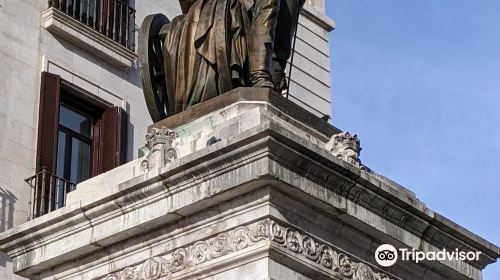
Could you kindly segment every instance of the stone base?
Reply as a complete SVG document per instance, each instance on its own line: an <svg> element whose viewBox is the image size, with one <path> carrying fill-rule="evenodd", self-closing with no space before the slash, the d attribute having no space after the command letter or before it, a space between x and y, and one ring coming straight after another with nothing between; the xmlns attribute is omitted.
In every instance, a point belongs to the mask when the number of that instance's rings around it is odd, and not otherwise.
<svg viewBox="0 0 500 280"><path fill-rule="evenodd" d="M152 129L144 157L77 185L77 190L69 194L67 206L8 231L0 235L0 249L13 257L15 273L34 279L105 279L109 280L156 279L336 279L377 280L400 279L481 279L481 270L500 256L500 249L430 210L406 189L381 176L332 155L326 147L332 135L341 132L273 92L259 89L237 89L163 121ZM386 242L398 247L431 251L441 248L480 251L482 258L476 262L457 261L435 262L399 262L389 268L379 267L374 258L376 248Z"/></svg>

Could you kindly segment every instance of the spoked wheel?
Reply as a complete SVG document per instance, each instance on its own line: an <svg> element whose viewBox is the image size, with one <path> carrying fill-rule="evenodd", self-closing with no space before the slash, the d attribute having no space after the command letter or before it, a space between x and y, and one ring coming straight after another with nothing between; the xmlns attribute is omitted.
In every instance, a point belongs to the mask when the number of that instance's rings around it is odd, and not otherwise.
<svg viewBox="0 0 500 280"><path fill-rule="evenodd" d="M142 80L143 90L145 101L153 122L157 122L167 117L168 102L162 50L163 50L163 43L159 34L161 28L170 22L166 16L162 14L155 14L146 16L139 32L138 59L140 72Z"/></svg>

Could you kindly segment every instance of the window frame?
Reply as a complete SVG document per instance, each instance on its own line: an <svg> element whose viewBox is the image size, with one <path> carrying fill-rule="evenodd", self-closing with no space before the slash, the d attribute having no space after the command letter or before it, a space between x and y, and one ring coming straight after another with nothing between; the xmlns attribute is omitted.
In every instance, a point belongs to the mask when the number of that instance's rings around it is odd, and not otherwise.
<svg viewBox="0 0 500 280"><path fill-rule="evenodd" d="M56 151L56 176L60 176L65 179L74 183L80 183L78 182L73 182L71 179L72 157L74 156L72 152L73 138L74 138L90 146L89 155L89 176L89 180L92 176L93 165L94 163L92 150L94 145L93 140L93 133L95 122L95 118L91 115L83 111L65 103L63 100L60 100L59 105L59 112L57 134L57 142L59 142L59 131L65 133L64 159L64 165L63 174L57 174L58 166L59 162L58 147ZM72 129L61 124L61 109L62 105L68 109L76 112L90 119L90 132L88 137ZM61 97L67 95L63 89L61 93ZM57 147L60 145L57 143Z"/></svg>

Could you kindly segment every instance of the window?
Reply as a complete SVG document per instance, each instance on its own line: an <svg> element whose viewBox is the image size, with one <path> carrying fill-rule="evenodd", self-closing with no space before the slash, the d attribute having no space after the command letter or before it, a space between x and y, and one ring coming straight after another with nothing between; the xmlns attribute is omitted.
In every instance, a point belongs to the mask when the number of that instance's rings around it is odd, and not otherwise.
<svg viewBox="0 0 500 280"><path fill-rule="evenodd" d="M40 101L37 154L37 174L31 178L26 179L33 189L32 205L33 217L39 216L58 208L64 206L66 194L74 189L75 185L94 176L105 172L125 162L127 117L124 111L119 107L112 107L88 101L71 91L57 75L43 72L42 77Z"/></svg>
<svg viewBox="0 0 500 280"><path fill-rule="evenodd" d="M58 144L57 149L56 172L56 176L63 178L75 183L78 183L90 178L91 167L92 123L92 117L61 103L59 113Z"/></svg>

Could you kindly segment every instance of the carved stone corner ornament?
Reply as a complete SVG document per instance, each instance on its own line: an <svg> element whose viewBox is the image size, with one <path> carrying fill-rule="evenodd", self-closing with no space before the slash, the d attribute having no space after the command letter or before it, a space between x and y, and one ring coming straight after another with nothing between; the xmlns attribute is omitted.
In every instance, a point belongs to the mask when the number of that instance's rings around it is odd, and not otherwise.
<svg viewBox="0 0 500 280"><path fill-rule="evenodd" d="M143 171L146 171L156 167L164 166L165 165L178 157L177 150L173 147L174 140L178 137L176 132L165 127L158 128L152 128L150 132L146 136L146 142L145 144L148 151L147 151L145 159L141 163L141 167Z"/></svg>
<svg viewBox="0 0 500 280"><path fill-rule="evenodd" d="M331 137L325 148L331 152L335 156L359 168L364 169L359 158L362 149L360 145L360 141L355 133L354 136L348 132L341 132L343 133L336 134Z"/></svg>

